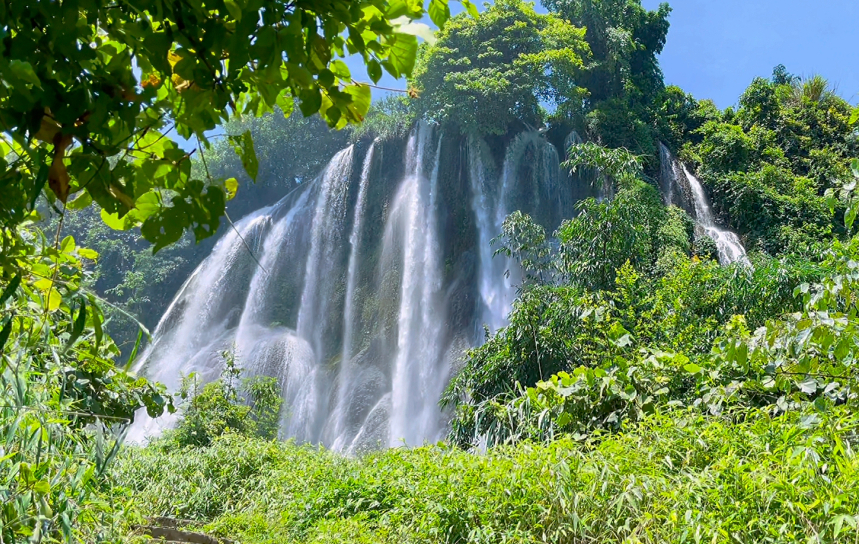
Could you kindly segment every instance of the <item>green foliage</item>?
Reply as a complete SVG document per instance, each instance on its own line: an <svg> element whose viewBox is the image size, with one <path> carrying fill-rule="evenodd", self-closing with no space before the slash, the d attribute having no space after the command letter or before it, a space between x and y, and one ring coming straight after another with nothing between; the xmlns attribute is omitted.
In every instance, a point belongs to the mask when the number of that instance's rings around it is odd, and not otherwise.
<svg viewBox="0 0 859 544"><path fill-rule="evenodd" d="M704 368L711 370L703 379L703 393L701 399L713 411L721 409L722 403L767 406L778 412L800 408L805 404L825 405L828 401L854 405L859 395L856 384L855 351L859 339L856 296L859 291L859 263L856 259L859 242L855 237L848 246L835 245L831 260L832 273L817 284L802 283L794 290L804 303L801 311L767 321L765 325L752 332L747 329L743 320L737 319L727 327L724 336L714 344L713 357Z"/></svg>
<svg viewBox="0 0 859 544"><path fill-rule="evenodd" d="M555 271L553 253L550 243L546 236L545 229L533 220L530 216L519 211L515 211L505 218L502 225L502 234L491 242L499 245L492 256L504 255L517 261L524 273L524 280L526 284L531 282L546 283Z"/></svg>
<svg viewBox="0 0 859 544"><path fill-rule="evenodd" d="M638 269L649 269L655 262L660 241L654 237L662 226L666 214L657 191L653 187L638 181L628 181L629 186L622 189L611 199L602 203L590 198L578 204L578 215L574 218L563 222L557 233L560 244L558 268L563 278L589 289L609 288L614 282L615 271L628 261Z"/></svg>
<svg viewBox="0 0 859 544"><path fill-rule="evenodd" d="M626 191L621 191L611 201L601 203L591 199L584 201L578 205L579 216L564 222L558 230L561 258L560 268L564 276L572 282L589 289L606 288L613 284L615 272L623 263L628 261L639 267L647 266L651 258L653 242L648 223L642 221L647 210Z"/></svg>
<svg viewBox="0 0 859 544"><path fill-rule="evenodd" d="M623 96L639 98L646 102L663 86L662 75L656 57L664 47L669 27L667 18L671 10L667 3L662 3L657 11L649 11L642 7L640 0L547 0L544 4L552 12L579 27L588 29L585 38L594 56L581 82L590 91L590 100L595 103Z"/></svg>
<svg viewBox="0 0 859 544"><path fill-rule="evenodd" d="M277 106L288 115L296 98L305 117L318 112L332 128L362 122L370 106L370 87L354 81L341 57L359 54L371 73L380 76L382 68L395 77L411 75L423 26L411 22L424 15L424 3L382 0L242 2L215 0L203 3L172 2L41 4L23 1L5 2L0 10L5 27L0 64L0 121L2 129L0 188L5 196L0 223L5 229L20 223L42 193L51 200L79 210L96 201L111 228L125 229L140 226L143 237L159 249L177 241L187 229L199 240L213 235L224 212L227 192L224 179L216 181L192 175L190 157L170 136L170 131L208 146L207 133L233 116L260 115ZM252 139L244 134L236 143L251 179L257 177ZM440 25L445 21L446 0L431 0L431 17Z"/></svg>
<svg viewBox="0 0 859 544"><path fill-rule="evenodd" d="M98 297L86 288L83 261L97 259L97 252L78 246L72 236L61 239L59 228L53 244L27 220L13 233L0 230L0 387L2 391L0 407L0 463L2 507L0 511L0 537L4 542L119 541L119 535L109 527L113 516L123 516L124 502L111 507L101 499L106 490L105 472L119 450L125 430L139 408L145 408L152 418L174 408L170 397L160 387L115 366L112 360L119 352L104 330L105 320Z"/></svg>
<svg viewBox="0 0 859 544"><path fill-rule="evenodd" d="M640 177L642 172L640 159L623 148L610 149L590 142L570 146L567 152L567 160L562 163L563 167L570 169L571 173L577 174L588 173L596 186L611 186L615 183L621 187Z"/></svg>
<svg viewBox="0 0 859 544"><path fill-rule="evenodd" d="M707 121L721 119L721 113L712 101L707 100L699 101L676 86L670 86L665 88L655 100L655 122L660 139L674 149L680 149L686 141L700 144L701 138L699 130Z"/></svg>
<svg viewBox="0 0 859 544"><path fill-rule="evenodd" d="M222 353L225 365L219 379L203 385L194 373L184 377L179 395L184 401L180 420L176 427L168 433L168 440L179 447L192 446L210 446L216 438L228 433L236 433L271 440L277 437L282 399L276 378L257 376L240 380L241 371L232 352L226 351ZM245 403L241 397L240 384L250 403Z"/></svg>
<svg viewBox="0 0 859 544"><path fill-rule="evenodd" d="M351 460L313 447L263 442L228 434L208 449L171 452L156 445L126 451L114 474L118 480L129 483L145 512L208 521L207 531L252 544L301 543L451 542L474 543L579 542L639 542L643 544L670 542L853 542L857 534L855 506L857 499L856 415L848 409L831 409L776 418L751 410L738 422L723 417L705 417L694 411L666 411L646 417L637 425L625 425L621 433L578 443L566 437L545 445L532 444L498 447L476 455L440 445L415 449L394 449Z"/></svg>
<svg viewBox="0 0 859 544"><path fill-rule="evenodd" d="M786 252L820 258L825 250L824 239L843 233L837 220L841 209L828 207L824 194L849 174L849 160L859 152L859 140L850 122L852 108L832 91L825 79L817 76L803 81L790 75L782 67L776 69L772 81L757 78L741 97L738 111L719 115L709 111L705 113L699 104L698 121L683 124L689 155L701 164L699 174L712 191L715 208L734 227L748 244L774 255Z"/></svg>
<svg viewBox="0 0 859 544"><path fill-rule="evenodd" d="M852 179L843 184L837 191L833 188L828 189L826 193L827 202L832 212L840 202L845 205L844 222L846 228L848 232L852 232L856 217L859 215L859 197L857 197L857 186L859 186L859 159L854 159L850 166Z"/></svg>
<svg viewBox="0 0 859 544"><path fill-rule="evenodd" d="M551 101L560 110L579 109L583 95L576 82L587 52L583 30L572 26L555 16L535 13L533 5L520 0L501 0L494 3L477 19L463 14L452 19L438 35L438 41L424 50L415 69L414 83L421 97L413 103L419 116L444 124L456 125L463 133L504 134L512 125L521 128L521 123L536 125L542 122L540 100Z"/></svg>
<svg viewBox="0 0 859 544"><path fill-rule="evenodd" d="M414 113L410 99L394 96L389 96L373 104L364 122L352 129L351 140L356 141L365 137L379 138L383 140L405 137L414 123Z"/></svg>

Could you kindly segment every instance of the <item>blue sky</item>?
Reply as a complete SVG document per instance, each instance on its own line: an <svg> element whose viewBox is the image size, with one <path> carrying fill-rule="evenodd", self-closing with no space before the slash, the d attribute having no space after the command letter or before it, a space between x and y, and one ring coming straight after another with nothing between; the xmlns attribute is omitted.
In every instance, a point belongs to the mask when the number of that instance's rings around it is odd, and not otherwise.
<svg viewBox="0 0 859 544"><path fill-rule="evenodd" d="M677 85L698 98L711 98L722 108L735 104L740 94L756 76L768 77L776 65L784 64L791 73L804 76L820 74L835 84L840 95L855 104L859 95L859 0L819 0L810 2L797 0L675 0L668 3L673 7L667 43L660 60L667 84ZM651 10L659 6L659 0L643 0L643 5Z"/></svg>
<svg viewBox="0 0 859 544"><path fill-rule="evenodd" d="M859 98L859 0L818 0L814 2L795 0L674 0L669 2L673 9L670 19L671 26L666 47L660 58L666 84L679 86L699 99L710 98L722 109L735 104L743 91L756 76L769 77L777 64L784 64L790 73L807 76L819 73L835 84L840 95L855 104ZM349 59L355 78L367 80L358 61ZM404 89L405 83L386 76L379 84ZM649 9L657 9L660 0L643 0L643 5ZM453 0L451 6L453 13L461 11L461 7ZM374 97L381 97L384 93L374 91ZM538 11L544 11L538 2Z"/></svg>

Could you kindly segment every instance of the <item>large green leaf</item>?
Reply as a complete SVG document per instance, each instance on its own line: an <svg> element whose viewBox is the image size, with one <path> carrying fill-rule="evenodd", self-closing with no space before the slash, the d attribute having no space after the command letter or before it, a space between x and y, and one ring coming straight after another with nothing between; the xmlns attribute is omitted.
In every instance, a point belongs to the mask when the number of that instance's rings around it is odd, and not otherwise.
<svg viewBox="0 0 859 544"><path fill-rule="evenodd" d="M413 34L394 34L394 40L391 46L388 59L394 71L393 76L399 77L412 72L415 64L418 47L417 39Z"/></svg>
<svg viewBox="0 0 859 544"><path fill-rule="evenodd" d="M360 121L364 119L368 112L371 104L371 93L369 85L359 84L347 86L344 90L352 97L352 101L347 107L349 112L356 120Z"/></svg>
<svg viewBox="0 0 859 544"><path fill-rule="evenodd" d="M428 9L428 13L431 19L439 28L443 28L450 17L450 11L448 3L448 0L431 0Z"/></svg>

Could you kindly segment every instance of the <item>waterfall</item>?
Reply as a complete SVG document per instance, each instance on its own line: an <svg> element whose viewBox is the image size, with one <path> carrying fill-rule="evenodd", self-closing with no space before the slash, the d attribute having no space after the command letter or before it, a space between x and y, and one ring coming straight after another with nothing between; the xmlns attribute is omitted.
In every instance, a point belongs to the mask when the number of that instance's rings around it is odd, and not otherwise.
<svg viewBox="0 0 859 544"><path fill-rule="evenodd" d="M447 378L446 373L439 372L439 361L442 356L440 342L441 324L435 316L440 315L439 300L440 281L439 260L440 249L436 229L435 213L440 138L428 180L425 171L426 148L432 137L432 129L421 123L411 136L407 148L407 176L394 199L389 226L397 236L386 236L387 253L391 252L390 244L401 243L399 249L403 256L396 357L393 365L389 445L393 447L403 444L415 445L436 432L437 423L431 415L439 412L436 405Z"/></svg>
<svg viewBox="0 0 859 544"><path fill-rule="evenodd" d="M350 146L335 155L319 182L319 193L317 197L311 228L309 257L306 264L305 277L296 329L297 335L309 344L313 357L310 362L305 358L296 358L293 364L284 365L282 379L286 386L285 404L290 407L286 429L287 435L310 441L318 441L324 422L324 413L327 397L322 392L326 390L322 372L327 359L329 346L323 342L330 316L328 310L332 295L332 287L321 280L335 269L336 254L340 246L349 177L351 173L354 146Z"/></svg>
<svg viewBox="0 0 859 544"><path fill-rule="evenodd" d="M500 215L503 222L504 213L499 204L500 198L496 193L491 174L487 170L487 157L486 144L481 140L470 138L469 145L470 179L473 193L472 206L476 219L479 238L477 247L479 256L478 289L484 308L481 320L494 332L506 324L506 317L509 312L509 304L512 300L512 286L503 276L508 261L502 257L493 260L492 239L501 233L501 224L498 220Z"/></svg>
<svg viewBox="0 0 859 544"><path fill-rule="evenodd" d="M344 330L340 372L338 378L338 392L335 416L335 438L333 442L333 449L338 450L343 449L347 437L343 434L347 424L348 401L351 388L353 345L354 325L357 319L354 308L354 302L360 253L361 236L369 182L375 146L375 141L368 150L364 160L357 199L355 207L352 231L349 237L350 251L347 272L346 294L344 308Z"/></svg>
<svg viewBox="0 0 859 544"><path fill-rule="evenodd" d="M154 367L147 369L150 377L175 391L180 385L179 377L181 373L197 372L204 379L219 372L216 366L196 364L195 357L202 352L216 351L222 347L224 336L235 316L230 303L242 301L246 291L234 290L224 297L232 280L251 266L246 244L262 237L263 231L269 229L271 208L264 208L243 219L217 243L211 255L194 272L170 305L155 330L156 341L147 350L149 354L171 354L184 363L177 373L173 368ZM143 371L149 357L143 356L137 366L136 371Z"/></svg>
<svg viewBox="0 0 859 544"><path fill-rule="evenodd" d="M569 149L569 148L575 145L583 143L583 140L576 130L572 130L565 138L564 145L565 154Z"/></svg>
<svg viewBox="0 0 859 544"><path fill-rule="evenodd" d="M245 291L234 290L225 295L232 281L250 267L250 259L245 244L255 245L270 225L270 208L264 208L239 221L215 246L211 254L192 274L179 291L155 329L153 343L146 349L133 370L163 384L171 391L177 391L181 385L181 377L194 372L205 382L218 378L221 366L211 360L221 351L229 346L229 328L236 317L231 305L242 303ZM176 419L176 415L166 415L156 420L141 417L130 431L129 439L139 441L173 425ZM165 357L171 358L176 364L162 365L152 362Z"/></svg>
<svg viewBox="0 0 859 544"><path fill-rule="evenodd" d="M322 328L318 326L319 320L324 319L329 299L325 290L319 288L322 275L329 272L334 265L334 254L340 241L342 219L345 215L346 189L353 158L353 145L339 152L332 160L322 179L312 224L310 254L308 258L297 328L299 335L313 338L314 349L322 352L321 335Z"/></svg>
<svg viewBox="0 0 859 544"><path fill-rule="evenodd" d="M703 187L697 177L692 174L684 164L677 160L664 144L660 143L661 172L660 177L660 188L666 205L675 204L684 209L695 218L697 227L716 244L719 262L723 265L739 262L746 264L750 264L745 250L737 234L717 225L709 200Z"/></svg>
<svg viewBox="0 0 859 544"><path fill-rule="evenodd" d="M715 222L711 208L703 188L697 178L683 165L682 169L688 181L694 197L694 205L698 222L710 238L714 240L717 247L719 262L724 265L739 262L746 264L750 264L745 250L738 236L734 232L718 227Z"/></svg>
<svg viewBox="0 0 859 544"><path fill-rule="evenodd" d="M491 159L482 140L471 138L469 142L470 178L473 193L472 206L477 222L479 237L479 291L485 309L483 321L493 332L507 324L507 318L516 295L516 286L521 282L521 272L517 262L507 257L494 254L493 239L502 233L503 222L509 214L518 209L534 215L538 222L551 225L559 222L568 206L560 186L561 173L559 156L556 148L534 130L518 134L507 148L499 179L495 180L489 166ZM521 175L523 167L531 173L527 178ZM523 159L526 155L531 159L524 164Z"/></svg>
<svg viewBox="0 0 859 544"><path fill-rule="evenodd" d="M179 291L160 322L137 370L177 391L184 376L194 372L204 383L218 378L224 366L222 351L232 350L245 375L275 377L282 392L281 437L322 444L338 451L355 453L378 447L411 446L441 438L447 419L437 404L454 366L466 348L479 344L472 325L487 323L494 331L505 324L515 293L518 269L504 257L492 258L492 244L507 214L519 208L545 223L558 222L562 187L557 150L536 132L524 133L510 141L499 169L486 142L472 139L468 161L459 153L449 153L461 145L422 122L411 131L408 138L354 144L336 154L313 182L304 184L283 199L238 221L235 230L228 230ZM148 420L142 414L130 434L137 441L173 423L175 419Z"/></svg>

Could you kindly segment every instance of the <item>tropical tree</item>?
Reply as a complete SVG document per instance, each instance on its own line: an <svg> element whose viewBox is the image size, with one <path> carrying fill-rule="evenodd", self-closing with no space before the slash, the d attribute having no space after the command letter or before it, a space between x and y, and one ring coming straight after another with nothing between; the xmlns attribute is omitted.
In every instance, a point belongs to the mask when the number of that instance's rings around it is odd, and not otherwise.
<svg viewBox="0 0 859 544"><path fill-rule="evenodd" d="M667 3L660 4L658 10L650 11L642 7L640 0L545 0L544 5L552 12L575 25L587 29L585 38L593 54L593 58L586 75L580 83L589 90L592 103L631 94L641 93L646 97L650 97L663 86L662 75L656 57L662 50L665 44L669 25L667 18L671 10Z"/></svg>
<svg viewBox="0 0 859 544"><path fill-rule="evenodd" d="M514 123L520 131L523 123L534 125L541 121L540 100L552 102L560 109L580 108L584 92L576 84L588 50L583 38L585 30L577 28L552 15L537 14L532 4L519 0L498 0L477 19L461 15L452 19L438 35L438 41L423 51L415 71L414 84L421 97L415 102L419 114L442 123L452 123L467 133L502 134Z"/></svg>

